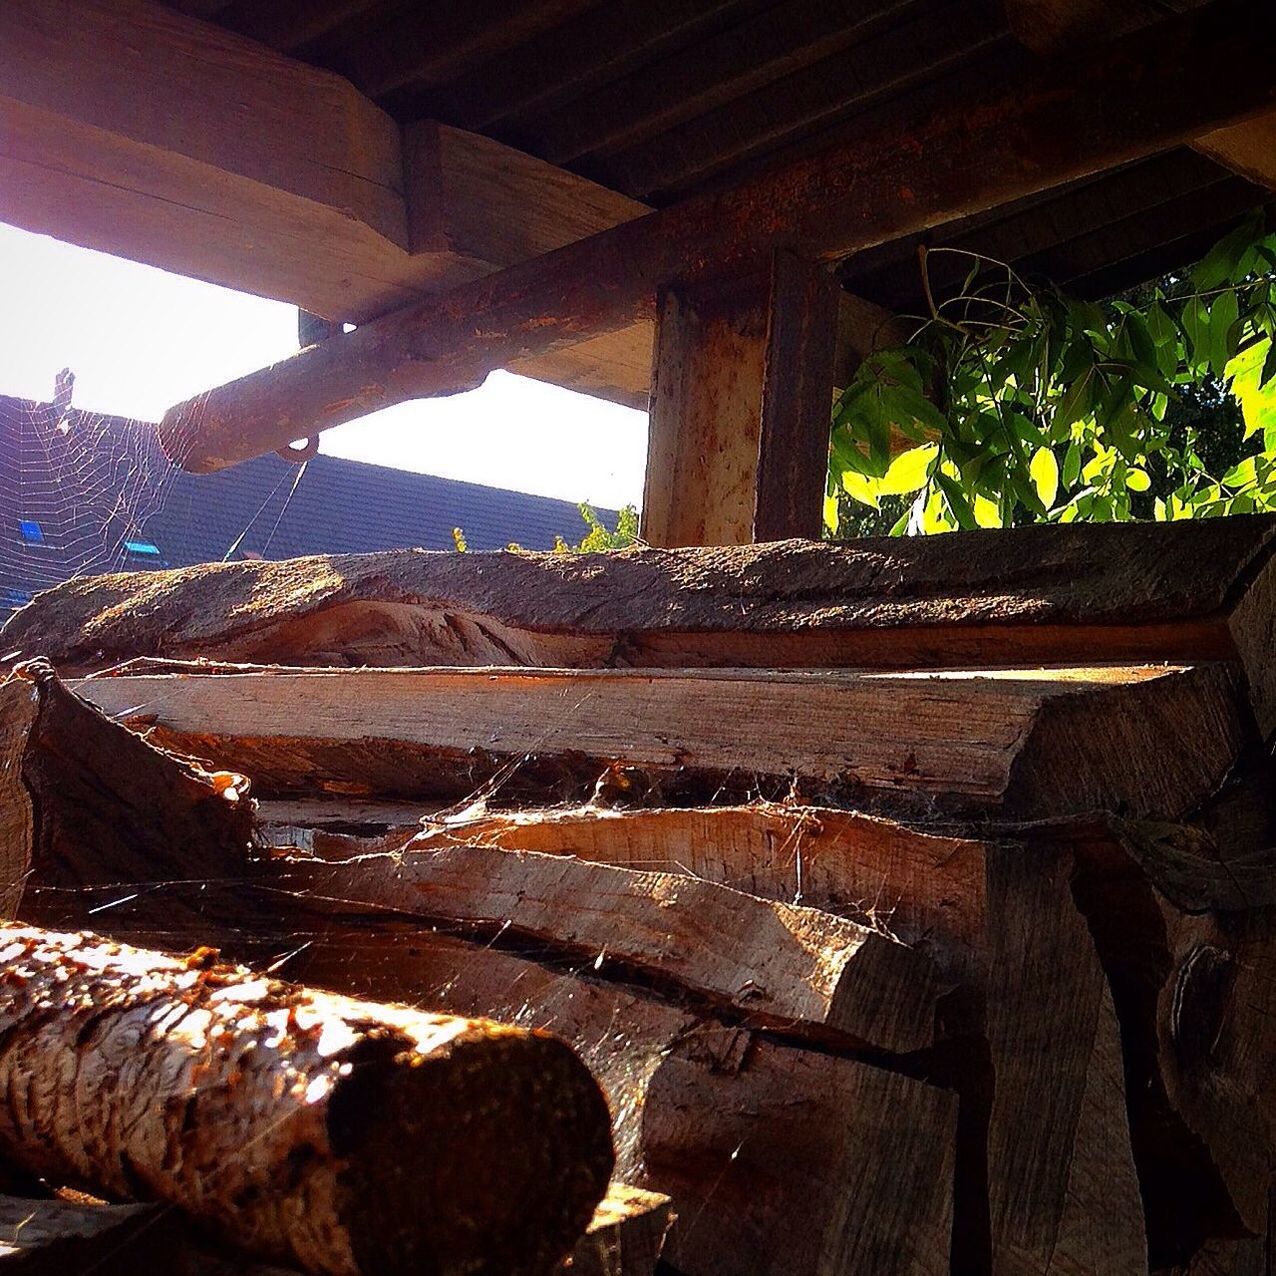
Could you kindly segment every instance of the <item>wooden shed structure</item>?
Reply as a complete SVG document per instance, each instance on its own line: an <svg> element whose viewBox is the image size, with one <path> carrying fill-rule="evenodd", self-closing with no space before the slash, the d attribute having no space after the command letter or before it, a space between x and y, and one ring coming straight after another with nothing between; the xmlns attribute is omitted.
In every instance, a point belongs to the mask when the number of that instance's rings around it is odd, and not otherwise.
<svg viewBox="0 0 1276 1276"><path fill-rule="evenodd" d="M168 457L196 473L229 468L396 401L463 391L504 367L650 410L644 545L604 554L387 551L84 576L35 596L0 634L0 1272L413 1276L1271 1276L1276 1130L1276 515L1128 526L1076 524L841 544L817 543L833 394L857 361L918 303L917 244L965 246L1098 298L1182 264L1271 193L1276 177L1276 6L1265 0L81 0L0 2L0 219L301 306L306 346L293 358L174 406L157 428Z"/></svg>
<svg viewBox="0 0 1276 1276"><path fill-rule="evenodd" d="M437 0L8 0L0 19L0 219L290 303L336 325L320 347L169 412L163 431L171 455L194 470L223 467L406 398L464 391L501 366L652 411L644 536L652 545L735 543L817 533L831 391L892 315L918 308L917 238L967 247L1101 296L1193 259L1230 221L1269 198L1276 172L1271 7L1254 0L848 0Z"/></svg>

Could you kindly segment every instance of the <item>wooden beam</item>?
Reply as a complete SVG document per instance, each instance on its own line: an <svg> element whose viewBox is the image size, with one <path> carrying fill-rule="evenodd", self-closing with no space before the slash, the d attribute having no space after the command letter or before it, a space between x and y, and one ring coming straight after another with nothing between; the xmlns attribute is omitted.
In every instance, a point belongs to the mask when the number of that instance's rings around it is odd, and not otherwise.
<svg viewBox="0 0 1276 1276"><path fill-rule="evenodd" d="M1203 16L1174 20L1047 74L1011 63L970 86L963 100L904 128L897 117L723 193L706 195L613 229L407 310L168 411L161 432L170 453L194 470L217 469L412 396L448 393L476 384L493 368L570 346L585 336L617 331L653 314L657 290L696 273L707 279L755 266L759 255L787 246L831 262L872 244L1123 163L1244 118L1276 102L1276 73L1261 51L1276 41L1276 12L1247 0L1221 0ZM1195 67L1195 90L1181 93L1180 66Z"/></svg>
<svg viewBox="0 0 1276 1276"><path fill-rule="evenodd" d="M823 268L780 252L763 274L725 284L663 290L659 303L642 537L657 546L732 544L819 534L830 425L829 404L833 388L838 288Z"/></svg>
<svg viewBox="0 0 1276 1276"><path fill-rule="evenodd" d="M1053 53L1078 50L1098 42L1145 28L1164 16L1164 5L1152 0L1028 0L1003 0L1008 18L1017 37L1026 46L1040 52ZM1206 132L1193 141L1196 148L1223 166L1269 190L1276 190L1276 113L1265 113L1228 127ZM1176 9L1199 7L1205 0L1179 0Z"/></svg>
<svg viewBox="0 0 1276 1276"><path fill-rule="evenodd" d="M216 673L199 671L98 677L73 684L88 701L143 730L161 745L252 777L266 796L321 791L383 796L463 795L499 775L503 791L517 793L522 770L535 788L583 798L611 781L633 801L664 793L722 801L742 792L813 792L884 810L1000 813L1028 818L1107 808L1172 819L1212 794L1249 740L1233 674L1225 665L1188 668L1116 668L913 676L719 671L369 670Z"/></svg>
<svg viewBox="0 0 1276 1276"><path fill-rule="evenodd" d="M1276 191L1276 114L1267 114L1242 124L1204 134L1195 141L1196 149L1242 176L1267 190Z"/></svg>
<svg viewBox="0 0 1276 1276"><path fill-rule="evenodd" d="M285 301L330 319L360 322L647 212L645 206L485 138L438 126L414 128L403 146L396 123L337 75L290 60L250 40L146 0L15 0L0 7L0 221L202 279ZM645 406L650 369L650 324L514 369L636 406Z"/></svg>

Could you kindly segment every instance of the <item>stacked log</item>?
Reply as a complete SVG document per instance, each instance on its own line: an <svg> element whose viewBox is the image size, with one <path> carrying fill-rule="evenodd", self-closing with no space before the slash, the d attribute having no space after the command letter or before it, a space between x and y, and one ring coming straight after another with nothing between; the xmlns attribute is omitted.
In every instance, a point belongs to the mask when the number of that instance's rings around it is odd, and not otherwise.
<svg viewBox="0 0 1276 1276"><path fill-rule="evenodd" d="M10 913L31 924L79 928L172 950L208 943L255 967L337 993L554 1033L570 1044L607 1093L619 1180L570 1268L650 1276L658 1255L682 1276L1169 1274L1255 1276L1265 1251L1276 1128L1276 816L1272 808L1276 519L1141 528L1054 528L838 547L799 544L591 556L403 554L245 564L75 582L45 595L8 624L5 649L53 663L20 666L0 689L1 827Z"/></svg>

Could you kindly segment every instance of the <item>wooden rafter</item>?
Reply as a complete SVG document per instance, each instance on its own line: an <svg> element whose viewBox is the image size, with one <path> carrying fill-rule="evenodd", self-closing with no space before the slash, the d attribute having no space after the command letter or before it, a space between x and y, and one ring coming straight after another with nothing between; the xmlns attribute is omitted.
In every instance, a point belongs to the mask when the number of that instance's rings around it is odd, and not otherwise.
<svg viewBox="0 0 1276 1276"><path fill-rule="evenodd" d="M831 263L866 247L1148 155L1262 112L1276 104L1276 77L1267 52L1276 36L1276 11L1248 0L1225 0L1199 15L1175 20L1048 71L1010 61L921 119L894 118L721 194L700 196L460 288L170 410L161 429L169 453L193 470L214 470L408 398L452 393L475 386L493 369L567 348L588 336L617 331L653 316L657 290L675 282L741 269L776 248L792 248ZM1194 66L1194 92L1181 92L1181 67Z"/></svg>
<svg viewBox="0 0 1276 1276"><path fill-rule="evenodd" d="M0 221L296 305L325 317L357 323L644 213L646 206L486 138L439 126L412 130L405 148L397 123L340 77L282 56L265 46L147 0L82 0L70 22L62 0L15 0L0 6ZM636 406L646 406L652 335L649 324L515 370ZM247 15L265 35L281 36L300 6L260 6Z"/></svg>
<svg viewBox="0 0 1276 1276"><path fill-rule="evenodd" d="M1017 37L1030 49L1047 54L1078 50L1097 42L1144 29L1163 15L1163 5L1153 0L1003 0L1009 22ZM1276 190L1276 112L1213 131L1197 139L1197 148L1224 166L1268 189ZM1179 0L1178 8L1200 7L1204 0Z"/></svg>

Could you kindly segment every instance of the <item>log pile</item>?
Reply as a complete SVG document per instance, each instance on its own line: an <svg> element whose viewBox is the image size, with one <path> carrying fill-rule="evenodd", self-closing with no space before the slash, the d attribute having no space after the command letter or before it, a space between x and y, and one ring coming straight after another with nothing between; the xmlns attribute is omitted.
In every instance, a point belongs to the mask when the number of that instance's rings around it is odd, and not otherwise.
<svg viewBox="0 0 1276 1276"><path fill-rule="evenodd" d="M1273 766L1276 519L1252 518L1160 527L1051 528L838 547L805 544L588 556L402 554L241 564L73 582L39 598L7 625L4 649L19 660L0 689L0 889L28 956L146 946L147 997L178 970L230 989L257 982L280 998L283 977L387 1027L406 1015L508 1024L518 1042L566 1041L606 1093L616 1159L611 1190L586 1228L608 1169L565 1137L544 1177L558 1190L588 1170L568 1228L529 1187L520 1259L482 1270L540 1270L571 1248L566 1270L627 1276L808 1276L1256 1275L1264 1269L1276 1134L1276 816ZM338 1269L300 1243L262 1241L260 1216L282 1219L313 1166L257 1197L170 1155L102 1100L82 1125L95 1148L46 1147L49 1118L19 1128L0 1102L0 1162L20 1176L5 1187L59 1244L63 1180L115 1201L173 1201L203 1263L213 1243L317 1272ZM85 1032L73 990L105 977L95 968L66 979L64 1001L31 1040L0 1033L0 1085L18 1065L108 1067L109 1023ZM384 1191L370 1161L341 1181L420 1223L456 1228L474 1207L448 1199L436 1163L419 1170L420 1198ZM67 1236L132 1234L146 1205L92 1205ZM513 1077L463 1092L464 1120L522 1095ZM417 1127L378 1107L356 1134L401 1126L404 1158ZM494 1186L470 1161L447 1185L481 1194ZM437 1270L466 1270L460 1240L446 1232ZM397 1231L379 1221L365 1234L389 1245ZM392 1270L379 1255L348 1270ZM247 970L213 964L210 947Z"/></svg>

